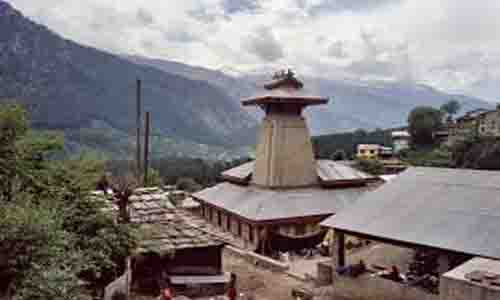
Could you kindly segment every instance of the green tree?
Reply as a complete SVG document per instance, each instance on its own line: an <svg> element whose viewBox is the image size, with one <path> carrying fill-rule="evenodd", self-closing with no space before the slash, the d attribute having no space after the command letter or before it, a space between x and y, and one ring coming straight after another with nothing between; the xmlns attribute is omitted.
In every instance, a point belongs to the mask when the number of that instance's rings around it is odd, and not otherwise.
<svg viewBox="0 0 500 300"><path fill-rule="evenodd" d="M500 170L500 141L494 138L484 138L480 139L476 137L469 137L463 141L455 143L452 148L452 159L455 167L464 168L496 170Z"/></svg>
<svg viewBox="0 0 500 300"><path fill-rule="evenodd" d="M354 167L364 172L374 175L380 175L384 174L384 167L382 163L380 161L376 160L360 159L360 161L359 159Z"/></svg>
<svg viewBox="0 0 500 300"><path fill-rule="evenodd" d="M336 150L333 154L331 158L332 160L337 161L346 160L347 156L345 152L341 148L340 150Z"/></svg>
<svg viewBox="0 0 500 300"><path fill-rule="evenodd" d="M161 186L163 183L163 181L159 172L159 171L153 168L149 168L148 172L148 176L146 184L147 187L152 187Z"/></svg>
<svg viewBox="0 0 500 300"><path fill-rule="evenodd" d="M0 200L4 200L11 201L14 193L14 183L19 167L17 163L19 159L19 152L16 144L19 139L25 135L28 129L28 125L26 113L20 105L5 104L0 107Z"/></svg>
<svg viewBox="0 0 500 300"><path fill-rule="evenodd" d="M106 203L90 197L90 193L103 173L103 163L85 156L70 160L54 160L50 158L60 149L62 138L42 135L30 130L25 113L20 106L0 105L0 128L2 140L7 143L0 145L0 164L9 170L1 169L1 181L10 176L9 185L2 184L0 198L0 253L0 293L6 289L17 299L80 299L84 282L92 291L102 291L105 285L117 276L123 268L124 260L135 244L134 230L129 225L119 224L104 210Z"/></svg>
<svg viewBox="0 0 500 300"><path fill-rule="evenodd" d="M440 110L448 116L448 117L453 118L454 115L458 113L458 112L461 108L461 104L456 100L453 99L443 104L440 108Z"/></svg>
<svg viewBox="0 0 500 300"><path fill-rule="evenodd" d="M422 146L427 145L432 145L434 142L434 132L442 127L442 112L434 108L425 106L421 106L413 109L410 113L408 117L409 130L414 144Z"/></svg>
<svg viewBox="0 0 500 300"><path fill-rule="evenodd" d="M194 192L200 190L202 187L192 178L185 177L183 178L179 178L176 183L177 188L182 190L190 192Z"/></svg>
<svg viewBox="0 0 500 300"><path fill-rule="evenodd" d="M111 182L111 186L114 192L117 199L117 203L119 211L118 216L118 221L122 223L129 223L130 221L129 207L130 203L130 198L135 190L139 185L137 179L134 175L129 173L130 174L121 175L112 177Z"/></svg>

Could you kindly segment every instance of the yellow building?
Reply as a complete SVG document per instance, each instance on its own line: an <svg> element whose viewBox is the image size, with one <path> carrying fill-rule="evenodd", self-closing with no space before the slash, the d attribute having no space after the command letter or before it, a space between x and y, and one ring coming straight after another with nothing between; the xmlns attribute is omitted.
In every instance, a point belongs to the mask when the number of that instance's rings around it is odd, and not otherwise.
<svg viewBox="0 0 500 300"><path fill-rule="evenodd" d="M383 146L378 144L359 144L357 147L357 153L356 155L358 159L376 159L393 156L392 155L393 153L392 148Z"/></svg>

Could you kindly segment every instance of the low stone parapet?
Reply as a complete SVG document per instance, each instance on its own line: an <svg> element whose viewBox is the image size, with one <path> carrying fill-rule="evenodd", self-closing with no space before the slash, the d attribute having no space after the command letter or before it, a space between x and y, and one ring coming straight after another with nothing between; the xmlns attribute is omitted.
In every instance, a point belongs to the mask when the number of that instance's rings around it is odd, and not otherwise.
<svg viewBox="0 0 500 300"><path fill-rule="evenodd" d="M369 300L439 300L439 295L431 294L416 287L406 285L386 279L367 274L354 278L342 276L335 276L333 284L333 299L346 299Z"/></svg>
<svg viewBox="0 0 500 300"><path fill-rule="evenodd" d="M281 262L271 258L253 252L240 249L230 246L225 246L225 250L230 252L230 253L247 261L254 265L273 271L283 272L288 270L290 268L289 264Z"/></svg>

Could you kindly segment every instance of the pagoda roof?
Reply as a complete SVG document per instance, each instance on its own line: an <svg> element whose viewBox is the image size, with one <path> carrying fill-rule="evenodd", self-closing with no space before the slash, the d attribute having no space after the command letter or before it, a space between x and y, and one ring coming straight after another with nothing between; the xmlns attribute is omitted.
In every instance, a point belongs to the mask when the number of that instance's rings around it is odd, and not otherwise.
<svg viewBox="0 0 500 300"><path fill-rule="evenodd" d="M318 178L318 185L298 188L266 188L251 183L254 162L249 162L232 169L225 171L222 175L226 181L210 188L205 189L192 195L197 200L230 212L251 221L258 222L269 222L289 219L319 216L329 216L335 214L343 208L352 204L365 192L373 189L374 185L366 185L369 183L379 179L338 162L327 160L317 160L316 167Z"/></svg>
<svg viewBox="0 0 500 300"><path fill-rule="evenodd" d="M294 73L289 69L287 72L283 71L275 74L272 81L263 85L253 96L243 100L242 103L243 106L269 104L298 104L303 106L324 104L328 103L328 98L312 95L307 91L303 89L304 85L301 81L296 78Z"/></svg>
<svg viewBox="0 0 500 300"><path fill-rule="evenodd" d="M314 105L327 104L329 100L327 98L319 96L313 96L305 91L300 89L286 88L279 88L275 89L269 90L264 89L258 92L254 95L246 99L242 100L242 105L245 106L253 105L272 104L272 103L279 104L291 104L310 105Z"/></svg>
<svg viewBox="0 0 500 300"><path fill-rule="evenodd" d="M332 187L361 185L379 180L379 177L370 175L341 163L330 160L316 160L316 170L318 177L318 184L325 187ZM223 172L221 177L225 180L237 184L250 184L255 162L252 161L241 165Z"/></svg>
<svg viewBox="0 0 500 300"><path fill-rule="evenodd" d="M210 188L205 189L192 195L195 199L237 215L254 222L270 222L280 220L319 216L330 216L355 203L357 199L373 187L356 187L334 190L317 187L290 189L267 189L252 185L248 186L242 186L228 182L224 182Z"/></svg>

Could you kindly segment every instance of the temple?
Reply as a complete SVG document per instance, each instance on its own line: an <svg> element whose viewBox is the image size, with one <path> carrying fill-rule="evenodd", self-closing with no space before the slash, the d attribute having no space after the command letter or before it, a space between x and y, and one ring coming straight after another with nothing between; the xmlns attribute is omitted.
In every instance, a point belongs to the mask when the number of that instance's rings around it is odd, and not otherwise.
<svg viewBox="0 0 500 300"><path fill-rule="evenodd" d="M302 113L310 105L328 104L328 98L307 95L303 90L303 83L298 80L292 71L288 70L276 74L258 95L242 101L243 106L253 105L260 107L265 113L260 129L256 151L255 160L224 172L222 176L224 182L196 193L192 195L201 205L204 218L221 228L243 239L249 247L262 253L269 254L279 251L295 250L314 247L323 240L325 232L319 225L321 221L355 202L378 178L368 175L337 162L326 160L316 160L307 125Z"/></svg>

